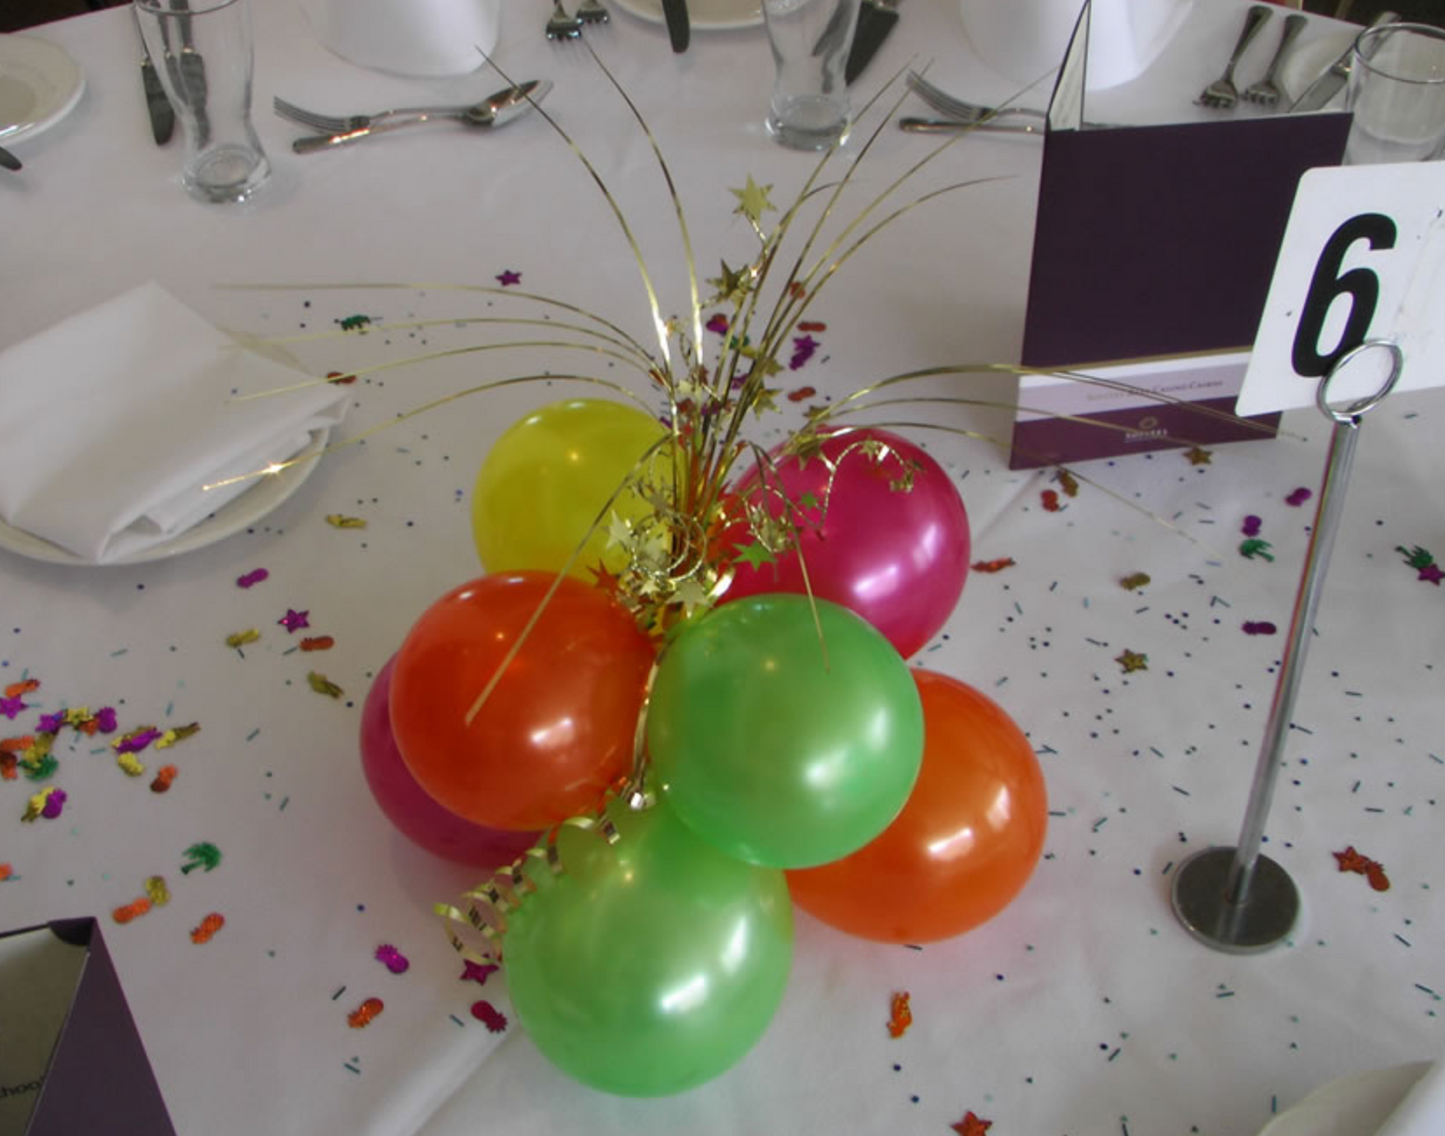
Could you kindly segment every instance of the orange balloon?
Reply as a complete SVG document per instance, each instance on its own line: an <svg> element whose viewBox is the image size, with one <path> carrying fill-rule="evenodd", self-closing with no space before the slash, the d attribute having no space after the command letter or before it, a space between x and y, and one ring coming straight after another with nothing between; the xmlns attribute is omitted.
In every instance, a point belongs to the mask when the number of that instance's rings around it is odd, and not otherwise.
<svg viewBox="0 0 1445 1136"><path fill-rule="evenodd" d="M863 938L896 943L928 943L962 934L996 915L1022 890L1041 855L1047 822L1046 790L1039 764L1026 737L1004 711L979 691L946 675L914 669L924 711L925 743L920 777L902 811L882 835L847 857L818 867L786 872L795 904L831 926Z"/></svg>
<svg viewBox="0 0 1445 1136"><path fill-rule="evenodd" d="M404 761L420 786L447 810L479 825L535 831L594 807L604 790L630 770L637 721L655 648L628 613L598 589L565 577L469 726L466 717L558 577L546 572L516 572L480 577L450 591L423 613L396 654L389 705L393 734Z"/></svg>

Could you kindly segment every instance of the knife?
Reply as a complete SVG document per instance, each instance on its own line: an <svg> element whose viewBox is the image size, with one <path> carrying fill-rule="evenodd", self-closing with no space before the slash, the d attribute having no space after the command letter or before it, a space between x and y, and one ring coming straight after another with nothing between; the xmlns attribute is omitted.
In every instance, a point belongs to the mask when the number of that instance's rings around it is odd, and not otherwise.
<svg viewBox="0 0 1445 1136"><path fill-rule="evenodd" d="M1319 110L1328 104L1345 84L1349 75L1354 43L1352 39L1350 46L1317 78L1305 90L1291 106L1289 112L1295 113ZM1382 11L1369 26L1372 28L1399 21L1399 14L1391 11Z"/></svg>
<svg viewBox="0 0 1445 1136"><path fill-rule="evenodd" d="M863 0L859 11L853 43L845 67L845 84L851 84L869 63L884 40L893 29L899 19L898 0Z"/></svg>
<svg viewBox="0 0 1445 1136"><path fill-rule="evenodd" d="M20 171L23 167L21 161L13 154L5 148L0 147L0 167L14 171Z"/></svg>
<svg viewBox="0 0 1445 1136"><path fill-rule="evenodd" d="M141 40L142 51L141 70L144 93L154 139L157 145L162 145L172 136L175 120L174 111L165 93L141 31L139 19L132 5L132 11Z"/></svg>
<svg viewBox="0 0 1445 1136"><path fill-rule="evenodd" d="M687 50L690 37L690 24L686 0L661 0L672 48L675 53L681 53Z"/></svg>

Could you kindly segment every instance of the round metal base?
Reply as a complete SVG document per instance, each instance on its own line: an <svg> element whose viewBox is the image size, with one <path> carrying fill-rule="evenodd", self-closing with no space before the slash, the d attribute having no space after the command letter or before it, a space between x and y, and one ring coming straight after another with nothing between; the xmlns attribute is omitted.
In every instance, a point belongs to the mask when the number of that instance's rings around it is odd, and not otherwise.
<svg viewBox="0 0 1445 1136"><path fill-rule="evenodd" d="M1213 848L1196 853L1181 863L1174 874L1171 898L1175 915L1194 938L1213 948L1230 953L1245 954L1265 951L1285 940L1295 925L1300 907L1300 895L1291 877L1280 865L1261 854L1256 860L1245 902L1233 904L1225 897L1236 851L1232 848Z"/></svg>

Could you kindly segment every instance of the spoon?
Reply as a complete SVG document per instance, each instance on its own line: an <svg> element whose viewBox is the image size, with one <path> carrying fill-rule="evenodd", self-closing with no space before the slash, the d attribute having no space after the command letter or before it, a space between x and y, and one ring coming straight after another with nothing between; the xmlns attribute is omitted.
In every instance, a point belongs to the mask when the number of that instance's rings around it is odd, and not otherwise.
<svg viewBox="0 0 1445 1136"><path fill-rule="evenodd" d="M499 91L478 104L453 110L422 112L408 118L384 122L368 127L336 134L305 136L292 141L292 149L299 154L310 153L352 143L385 133L437 119L456 119L471 127L496 128L523 114L545 97L552 87L552 81L543 79L531 81Z"/></svg>

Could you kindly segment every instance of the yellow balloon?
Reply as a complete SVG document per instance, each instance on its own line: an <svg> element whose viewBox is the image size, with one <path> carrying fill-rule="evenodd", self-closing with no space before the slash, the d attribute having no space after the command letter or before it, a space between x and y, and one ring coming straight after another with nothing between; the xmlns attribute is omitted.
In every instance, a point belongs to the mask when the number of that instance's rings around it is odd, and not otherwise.
<svg viewBox="0 0 1445 1136"><path fill-rule="evenodd" d="M533 569L560 573L613 493L635 469L639 458L666 433L664 425L638 408L603 400L575 399L544 406L511 426L497 441L478 472L472 499L472 530L477 549L486 572ZM626 553L619 547L607 548L611 513L635 523L649 515L652 509L632 485L621 493L588 539L567 573L589 583L596 582L592 570L601 562L613 573L625 566ZM663 471L668 463L663 456L648 463L649 470Z"/></svg>

